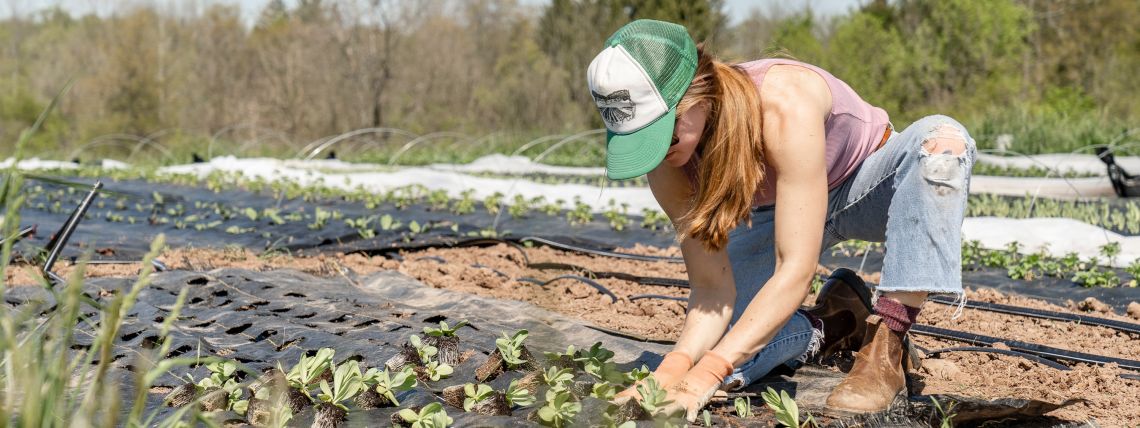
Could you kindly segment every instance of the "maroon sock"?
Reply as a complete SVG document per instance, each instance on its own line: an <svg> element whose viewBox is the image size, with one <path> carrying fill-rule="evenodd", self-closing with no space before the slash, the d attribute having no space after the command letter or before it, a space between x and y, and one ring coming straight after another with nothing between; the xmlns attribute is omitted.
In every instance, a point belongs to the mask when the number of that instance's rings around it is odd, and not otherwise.
<svg viewBox="0 0 1140 428"><path fill-rule="evenodd" d="M906 333L916 321L921 308L915 308L907 306L895 300L881 296L877 301L874 307L874 312L881 317L888 328L893 331L900 333Z"/></svg>

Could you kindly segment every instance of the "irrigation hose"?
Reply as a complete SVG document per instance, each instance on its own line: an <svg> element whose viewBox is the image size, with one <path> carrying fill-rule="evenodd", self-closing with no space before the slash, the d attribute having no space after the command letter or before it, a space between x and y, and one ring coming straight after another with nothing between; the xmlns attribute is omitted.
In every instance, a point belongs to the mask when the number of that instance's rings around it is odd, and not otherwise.
<svg viewBox="0 0 1140 428"><path fill-rule="evenodd" d="M910 330L916 334L963 342L973 345L991 346L996 343L1004 343L1017 354L1007 354L1027 357L1035 361L1039 359L1068 361L1101 365L1115 363L1126 369L1140 371L1140 361L1077 352L1031 343L1005 339L919 324L915 324ZM1099 318L1028 308L979 302L968 302L967 306L975 309L1016 315L1076 322L1113 328L1128 332L1140 332L1140 325ZM523 237L516 242L532 242L567 251L598 256L647 261L659 261L680 262L680 258L636 255L584 248L536 237ZM609 277L644 283L659 281L664 285L683 287L688 285L688 281L659 278L646 278L623 273L610 273L594 272L572 265L561 263L538 263L531 266L525 251L519 248L530 268L582 270L598 277L607 273ZM530 278L518 279L543 286L560 279L571 279L583 282L611 297L616 303L616 296L607 289L591 279L576 275L564 275L545 282ZM515 244L505 239L479 239L454 243L450 246L464 246L506 243ZM601 331L633 339L646 341L650 340L618 331L590 326ZM652 298L681 300L670 296L647 294L630 297L630 301ZM941 304L947 304L946 298L932 297L932 301ZM974 348L991 352L1000 351L992 348ZM944 353L951 350L939 350Z"/></svg>
<svg viewBox="0 0 1140 428"><path fill-rule="evenodd" d="M999 313L1060 321L1074 322L1084 325L1089 325L1110 328L1129 333L1140 334L1140 324L1131 323L1103 318L1045 310L985 302L967 301L964 306L970 308ZM954 306L958 304L952 299L941 296L933 296L927 299L935 303Z"/></svg>
<svg viewBox="0 0 1140 428"><path fill-rule="evenodd" d="M1054 360L1061 360L1079 363L1084 363L1102 365L1114 363L1125 369L1140 371L1140 361L1085 353L1061 349L1038 344L1005 339L989 336L946 329L922 324L916 324L909 330L913 333L937 338L957 341L977 345L991 346L996 343L1003 343L1013 350Z"/></svg>
<svg viewBox="0 0 1140 428"><path fill-rule="evenodd" d="M1009 350L1000 348L968 346L960 347L951 347L934 350L928 350L917 345L916 348L923 352L926 356L931 357L946 353L957 352L968 352L991 353L999 354L1023 358L1061 371L1071 371L1069 367L1051 360L1035 355L1010 349Z"/></svg>

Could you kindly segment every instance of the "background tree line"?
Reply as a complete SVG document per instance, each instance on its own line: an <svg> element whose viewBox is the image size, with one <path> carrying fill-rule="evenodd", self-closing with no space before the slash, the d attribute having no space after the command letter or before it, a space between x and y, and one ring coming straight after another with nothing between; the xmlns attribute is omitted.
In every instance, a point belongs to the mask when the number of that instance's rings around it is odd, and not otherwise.
<svg viewBox="0 0 1140 428"><path fill-rule="evenodd" d="M1000 134L1013 134L1015 150L1031 152L1071 150L1085 145L1117 142L1140 120L1140 101L1133 78L1140 65L1140 1L1122 0L873 0L843 16L821 17L809 11L758 10L745 17L726 17L722 0L553 0L538 6L520 5L517 0L300 0L294 3L272 0L252 23L243 20L238 8L220 5L150 6L143 4L117 10L112 16L75 16L57 7L0 20L0 141L7 147L70 78L76 83L31 146L31 154L49 152L60 157L100 136L123 134L146 136L182 154L199 152L212 137L230 142L261 140L260 151L281 155L319 138L361 128L394 127L420 134L443 130L478 136L494 132L521 141L536 135L572 132L601 126L585 89L584 69L610 32L632 19L651 18L680 22L726 60L741 61L781 54L822 66L848 82L868 100L885 108L898 126L935 111L963 119L984 148Z"/></svg>

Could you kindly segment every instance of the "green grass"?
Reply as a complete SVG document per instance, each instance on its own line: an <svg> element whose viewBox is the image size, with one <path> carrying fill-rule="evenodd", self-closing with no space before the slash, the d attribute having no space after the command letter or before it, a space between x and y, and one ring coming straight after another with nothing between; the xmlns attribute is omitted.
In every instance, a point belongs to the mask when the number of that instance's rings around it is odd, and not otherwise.
<svg viewBox="0 0 1140 428"><path fill-rule="evenodd" d="M142 264L143 268L134 284L108 300L97 302L83 294L83 280L87 256L77 264L66 284L53 284L42 278L40 284L56 303L32 302L13 307L0 304L0 390L5 391L0 398L0 421L19 427L58 427L81 426L104 427L127 426L151 426L179 419L199 417L191 410L176 413L165 421L156 421L154 414L146 414L143 406L153 381L172 367L194 364L194 361L161 359L171 345L166 336L181 307L186 293L181 294L162 326L159 337L161 345L151 350L137 350L134 397L124 397L116 375L111 369L119 329L141 290L149 283L153 260L164 244L161 236L153 244ZM22 188L24 175L13 166L4 172L0 189L0 206L5 214L0 220L0 236L11 237L20 226L19 209L24 200ZM32 127L24 131L14 147L17 160L26 142L35 133L54 106L57 96ZM0 253L0 277L6 277L14 239L7 239ZM88 348L78 344L76 338L85 324L94 338ZM95 316L82 315L94 309Z"/></svg>

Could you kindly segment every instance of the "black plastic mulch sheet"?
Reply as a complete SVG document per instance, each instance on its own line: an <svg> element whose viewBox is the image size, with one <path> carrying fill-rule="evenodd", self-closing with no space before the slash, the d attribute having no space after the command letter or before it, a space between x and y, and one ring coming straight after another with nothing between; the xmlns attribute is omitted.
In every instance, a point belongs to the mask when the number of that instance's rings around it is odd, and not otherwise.
<svg viewBox="0 0 1140 428"><path fill-rule="evenodd" d="M414 204L400 209L390 202L371 209L360 203L328 198L306 201L299 198L279 200L268 190L259 193L236 190L216 193L206 188L150 183L142 181L108 181L63 253L64 258L79 256L88 247L96 250L95 259L138 260L149 248L150 242L160 233L165 234L168 246L217 248L234 245L258 251L280 250L296 253L374 252L404 246L419 246L477 236L493 226L500 237L543 236L557 241L606 248L631 246L635 243L660 246L671 246L674 237L670 231L654 231L638 227L641 217L630 215L631 223L622 231L613 231L603 215L593 215L594 220L586 224L572 225L567 221L565 210L552 217L535 209L520 218L514 218L503 209L502 215L491 215L479 201L471 214L456 215L447 209L434 209L423 204ZM24 189L40 186L46 191L31 193L20 211L22 225L37 225L37 234L22 241L17 249L27 254L45 246L86 193L82 190L29 180ZM312 218L317 209L337 211L340 218L330 218L319 228L313 218L279 224L261 215L266 208L277 209L281 218L297 212ZM389 231L382 230L378 219L369 224L376 236L366 239L345 220L389 215L402 225ZM408 226L414 221L427 230L413 235ZM255 210L260 218L252 221L244 212L247 207ZM163 201L155 205L156 192ZM72 179L91 184L91 179ZM551 201L560 195L550 195Z"/></svg>
<svg viewBox="0 0 1140 428"><path fill-rule="evenodd" d="M113 358L114 373L122 381L124 397L132 397L133 367L139 366L140 351L156 348L159 328L182 289L188 289L187 302L170 335L172 343L168 357L219 356L235 360L256 373L282 364L287 370L304 354L327 346L336 349L335 361L358 360L362 367L381 367L409 337L441 321L469 320L471 326L460 330L461 349L473 349L478 353L457 367L454 376L402 394L399 398L403 406L416 406L439 400L434 394L448 386L474 382L474 370L495 346L493 341L503 333L525 328L531 332L525 344L537 355L544 351L561 351L573 343L579 350L599 341L616 354L615 359L624 370L644 364L653 367L670 347L612 336L560 315L517 301L506 301L431 288L398 273L384 272L358 279L350 273L338 278L319 278L287 270L260 272L236 269L219 269L208 273L176 271L153 275L153 284L143 290L119 333ZM761 392L767 385L791 392L807 410L817 410L832 387L840 380L843 374L809 365L792 376L773 377L747 389ZM960 421L1033 417L1065 405L1028 400L981 400L962 397L938 397L944 403L951 399L958 403ZM882 425L887 422L900 426L919 426L937 415L928 397L914 397L887 413L861 418L831 421L832 426ZM446 408L458 426L524 426L532 408L517 409L513 417L489 417L463 413L460 409ZM40 288L19 287L8 290L7 303L37 311L54 305L50 295ZM85 294L100 302L127 290L133 281L125 279L94 279L85 285ZM395 408L351 412L349 426L383 426ZM198 380L208 375L204 367L179 368L158 378L156 385L172 387L183 384L187 374ZM77 329L78 345L89 347L95 328L82 321ZM147 409L165 415L174 410L162 406L162 394L149 394ZM509 372L489 383L499 391L522 374ZM306 409L292 422L298 426L308 426L313 412ZM585 408L604 406L602 402L587 400Z"/></svg>
<svg viewBox="0 0 1140 428"><path fill-rule="evenodd" d="M403 394L399 399L404 406L415 406L438 400L430 393L451 385L474 382L474 368L483 362L501 334L526 328L531 333L524 343L541 358L539 351L564 351L571 343L581 350L599 341L616 354L615 359L623 369L658 364L666 346L610 336L567 318L521 302L498 300L427 287L411 278L390 271L363 278L319 278L287 270L260 272L235 269L221 269L207 273L180 271L155 274L152 285L142 290L120 333L112 367L123 382L123 397L133 397L131 368L138 364L139 350L155 349L160 327L182 289L188 289L187 302L173 328L170 357L218 356L235 360L257 373L276 366L279 360L287 371L304 353L327 347L336 349L335 362L356 358L363 368L381 367L413 333L423 335L422 328L446 319L450 324L467 319L471 325L460 330L461 350L472 349L479 352L455 369L455 376ZM133 281L122 279L94 279L85 285L85 294L99 301L109 301L111 294L128 291ZM54 305L50 295L38 287L10 288L5 299L12 305L41 304L43 309ZM523 418L487 417L464 413L459 409L446 409L459 426L499 426L523 423ZM155 385L175 387L184 383L186 373L196 380L209 375L203 366L191 369L179 368L159 378ZM393 409L355 412L351 417L354 426L386 426ZM78 345L89 347L96 329L85 322L77 326ZM165 415L173 410L162 407L162 394L149 394L147 411L158 409ZM508 373L490 384L502 391L518 373ZM306 427L313 411L304 411L292 424Z"/></svg>

